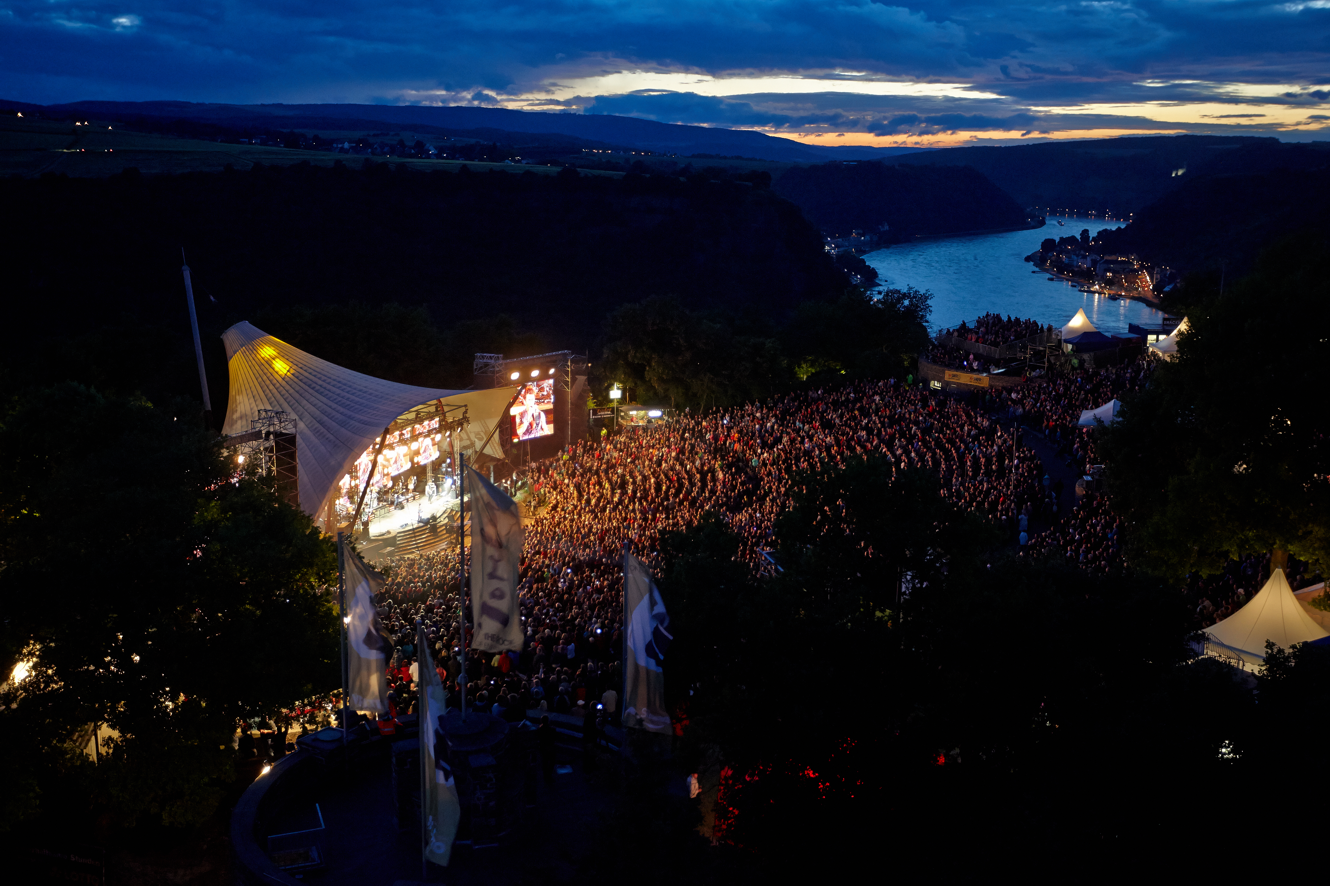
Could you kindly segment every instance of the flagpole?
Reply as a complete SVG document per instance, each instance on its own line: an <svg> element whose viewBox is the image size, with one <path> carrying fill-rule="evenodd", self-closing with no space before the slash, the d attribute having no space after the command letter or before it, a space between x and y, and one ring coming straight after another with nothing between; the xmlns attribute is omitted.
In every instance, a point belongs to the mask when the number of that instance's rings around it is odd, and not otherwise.
<svg viewBox="0 0 1330 886"><path fill-rule="evenodd" d="M346 639L347 613L345 595L345 565L344 534L339 530L337 534L338 586L338 598L340 638L339 652L341 663L342 697L341 723L343 739L344 759L346 751L348 724L348 715Z"/></svg>
<svg viewBox="0 0 1330 886"><path fill-rule="evenodd" d="M428 844L427 809L428 804L427 775L425 771L426 755L425 742L433 740L433 722L438 713L430 709L428 692L425 688L424 671L420 650L427 650L427 640L421 620L416 619L417 633L416 643L418 648L417 663L418 668L416 686L418 702L418 736L420 765L420 813L421 835L421 861L422 881L427 881L427 848ZM427 663L433 668L433 661Z"/></svg>
<svg viewBox="0 0 1330 886"><path fill-rule="evenodd" d="M459 686L461 699L460 705L463 720L467 712L466 633L466 577L465 522L464 506L465 492L465 467L464 454L459 445L458 450L459 530L459 613L460 617L459 638L459 657L461 686Z"/></svg>

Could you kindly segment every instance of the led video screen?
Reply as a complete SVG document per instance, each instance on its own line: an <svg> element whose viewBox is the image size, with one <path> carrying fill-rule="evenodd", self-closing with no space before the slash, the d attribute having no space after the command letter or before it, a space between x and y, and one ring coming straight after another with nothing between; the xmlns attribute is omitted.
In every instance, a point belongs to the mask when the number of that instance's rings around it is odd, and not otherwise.
<svg viewBox="0 0 1330 886"><path fill-rule="evenodd" d="M517 400L510 409L512 420L512 441L516 442L548 436L554 434L554 378L527 383L522 386Z"/></svg>

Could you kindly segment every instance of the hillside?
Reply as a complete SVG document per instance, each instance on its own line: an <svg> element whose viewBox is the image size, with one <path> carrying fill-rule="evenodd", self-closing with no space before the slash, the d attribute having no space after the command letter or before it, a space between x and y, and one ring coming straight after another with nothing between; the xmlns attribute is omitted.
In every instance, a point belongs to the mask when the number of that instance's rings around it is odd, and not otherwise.
<svg viewBox="0 0 1330 886"><path fill-rule="evenodd" d="M777 179L772 188L801 208L806 216L830 235L845 235L855 228L876 234L889 243L915 237L1018 227L1026 224L1026 213L1016 201L975 170L966 167L889 165L883 162L857 162L791 168Z"/></svg>
<svg viewBox="0 0 1330 886"><path fill-rule="evenodd" d="M730 155L785 162L824 162L832 158L866 159L914 152L914 148L826 147L806 144L753 131L663 123L630 117L520 111L494 108L333 104L285 104L235 105L161 101L145 102L86 101L60 105L42 106L0 100L0 105L54 117L85 116L122 120L152 118L210 123L235 128L303 129L312 128L334 129L393 128L425 126L456 132L479 130L509 134L549 134L680 156L699 154Z"/></svg>
<svg viewBox="0 0 1330 886"><path fill-rule="evenodd" d="M901 157L892 162L910 165L968 165L978 170L1023 206L1050 214L1108 212L1122 219L1200 176L1228 173L1253 173L1281 168L1317 168L1330 160L1330 143L1284 144L1272 138L1199 136L1159 136L992 147L953 148Z"/></svg>
<svg viewBox="0 0 1330 886"><path fill-rule="evenodd" d="M0 179L0 197L10 217L23 219L0 248L6 270L7 324L27 333L5 350L2 374L15 384L31 373L53 381L52 366L76 378L110 348L134 353L134 371L155 378L149 397L190 392L188 329L179 266L183 246L193 272L211 377L225 377L219 332L236 321L303 305L399 303L424 306L441 330L466 330L444 362L418 377L397 380L451 386L469 384L472 350L503 350L498 329L530 330L529 347L588 349L597 342L605 315L621 304L657 295L675 295L689 308L723 307L775 319L805 300L838 297L849 283L824 252L819 234L796 207L759 186L658 177L480 173L416 172L408 166L327 169L303 164L285 168L257 165L251 171L150 177L129 173L104 179Z"/></svg>
<svg viewBox="0 0 1330 886"><path fill-rule="evenodd" d="M1214 271L1223 266L1227 273L1240 275L1251 269L1260 252L1291 235L1315 230L1330 231L1330 165L1317 170L1282 169L1250 175L1222 174L1193 179L1140 212L1132 225L1098 234L1106 252L1134 253L1149 261L1188 272Z"/></svg>

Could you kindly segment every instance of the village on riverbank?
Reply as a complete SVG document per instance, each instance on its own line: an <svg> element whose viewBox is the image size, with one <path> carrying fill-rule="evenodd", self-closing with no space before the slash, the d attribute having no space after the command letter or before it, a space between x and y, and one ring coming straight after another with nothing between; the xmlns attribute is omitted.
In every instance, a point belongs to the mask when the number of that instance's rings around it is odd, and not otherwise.
<svg viewBox="0 0 1330 886"><path fill-rule="evenodd" d="M1123 255L1104 250L1086 228L1077 235L1044 238L1038 250L1026 256L1024 260L1035 265L1034 273L1047 273L1050 280L1072 282L1080 291L1105 296L1111 300L1128 299L1140 301L1157 308L1162 294L1179 281L1177 270L1151 264L1134 255Z"/></svg>

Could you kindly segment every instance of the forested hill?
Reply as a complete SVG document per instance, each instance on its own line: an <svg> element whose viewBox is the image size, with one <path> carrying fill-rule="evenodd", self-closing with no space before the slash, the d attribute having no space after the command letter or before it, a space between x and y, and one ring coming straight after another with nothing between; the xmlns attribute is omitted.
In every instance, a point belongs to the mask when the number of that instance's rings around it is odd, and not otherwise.
<svg viewBox="0 0 1330 886"><path fill-rule="evenodd" d="M213 387L226 374L219 333L234 322L309 305L364 303L355 325L376 322L373 305L424 305L437 328L458 334L443 363L398 381L446 386L469 383L472 351L504 350L503 329L530 330L520 347L585 351L599 338L605 317L617 306L656 295L675 296L689 309L717 307L777 320L803 301L838 298L850 284L822 248L821 236L794 206L759 185L659 177L518 174L393 171L381 163L364 168L258 167L249 171L151 177L129 172L101 180L48 177L0 180L0 201L15 224L0 249L6 271L6 327L23 331L0 358L0 372L14 386L27 374L45 382L96 375L80 369L117 351L137 355L126 377L153 376L144 393L160 396L196 390L180 269L182 246L191 266ZM410 329L393 328L383 336L410 336ZM497 326L493 318L503 313L514 322Z"/></svg>
<svg viewBox="0 0 1330 886"><path fill-rule="evenodd" d="M905 165L972 165L1024 206L1053 214L1107 212L1120 219L1143 208L1197 177L1207 175L1264 172L1280 168L1318 168L1330 157L1330 143L1284 144L1273 138L1180 135L1174 136L1136 137L1023 145L962 147L908 155L892 160Z"/></svg>
<svg viewBox="0 0 1330 886"><path fill-rule="evenodd" d="M825 232L834 236L847 235L855 229L878 234L889 243L922 235L934 235L1017 227L1026 223L1026 212L1007 194L973 168L889 165L883 162L853 162L789 168L772 186L777 192L799 206L807 216Z"/></svg>
<svg viewBox="0 0 1330 886"><path fill-rule="evenodd" d="M1129 226L1101 233L1098 238L1108 252L1135 253L1150 262L1176 268L1186 273L1216 271L1222 266L1230 274L1240 275L1250 270L1261 252L1289 236L1312 231L1330 231L1330 165L1317 170L1283 169L1251 175L1214 175L1193 179L1141 211Z"/></svg>

